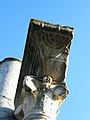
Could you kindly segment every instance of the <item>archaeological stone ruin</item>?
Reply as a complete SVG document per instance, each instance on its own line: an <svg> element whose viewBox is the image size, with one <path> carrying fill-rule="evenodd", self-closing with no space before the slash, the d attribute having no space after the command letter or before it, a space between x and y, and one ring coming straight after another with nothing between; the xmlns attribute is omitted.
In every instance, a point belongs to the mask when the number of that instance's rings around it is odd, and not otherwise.
<svg viewBox="0 0 90 120"><path fill-rule="evenodd" d="M62 26L57 24L53 24L38 20L31 19L28 31L25 48L23 58L24 59L20 60L16 58L6 58L2 61L0 63L0 119L3 120L56 120L59 112L60 107L64 102L65 98L68 96L69 92L66 82L66 78L68 66L68 61L70 53L70 48L72 43L74 28L72 27L66 26Z"/></svg>

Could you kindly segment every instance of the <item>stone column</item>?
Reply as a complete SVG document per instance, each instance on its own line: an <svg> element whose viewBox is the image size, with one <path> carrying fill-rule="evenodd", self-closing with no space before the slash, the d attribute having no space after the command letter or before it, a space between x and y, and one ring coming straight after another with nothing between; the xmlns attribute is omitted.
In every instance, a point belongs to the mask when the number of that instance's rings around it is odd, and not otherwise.
<svg viewBox="0 0 90 120"><path fill-rule="evenodd" d="M73 34L73 30L75 30L71 27L67 26L56 25L41 21L32 19L29 26L26 44L20 74L15 99L15 110L14 114L18 120L55 120L58 112L58 110L65 98L68 94L68 90L65 82L68 65L68 59L70 51L70 47L72 42Z"/></svg>
<svg viewBox="0 0 90 120"><path fill-rule="evenodd" d="M16 91L18 81L20 69L21 67L21 61L17 59L13 58L8 58L4 59L4 60L0 62L0 120L11 120L15 119L13 117L14 103L14 99Z"/></svg>

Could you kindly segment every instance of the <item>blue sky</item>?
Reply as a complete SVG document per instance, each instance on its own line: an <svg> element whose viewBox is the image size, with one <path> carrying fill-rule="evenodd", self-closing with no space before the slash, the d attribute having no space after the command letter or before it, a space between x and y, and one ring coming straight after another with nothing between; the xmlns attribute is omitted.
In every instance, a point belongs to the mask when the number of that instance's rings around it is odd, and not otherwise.
<svg viewBox="0 0 90 120"><path fill-rule="evenodd" d="M90 10L90 0L62 0L64 1L58 0L37 0L21 0L0 0L0 60L2 60L7 57L14 57L22 59L23 55L24 48L26 40L29 23L30 19L33 18L57 24L64 25L73 26L75 29L75 33L72 46L70 55L69 66L67 76L67 84L70 91L69 95L66 99L60 110L60 114L58 115L57 120L90 120L90 69L90 39Z"/></svg>

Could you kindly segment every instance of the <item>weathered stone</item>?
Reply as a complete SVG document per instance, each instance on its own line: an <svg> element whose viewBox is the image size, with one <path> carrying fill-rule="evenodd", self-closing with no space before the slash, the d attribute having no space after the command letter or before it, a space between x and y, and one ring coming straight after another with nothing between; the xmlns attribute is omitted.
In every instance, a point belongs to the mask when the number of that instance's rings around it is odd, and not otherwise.
<svg viewBox="0 0 90 120"><path fill-rule="evenodd" d="M14 99L16 91L18 81L20 69L21 67L21 61L17 59L13 58L8 58L4 59L1 63L0 61L0 119L3 120L14 120L13 114L14 108Z"/></svg>
<svg viewBox="0 0 90 120"><path fill-rule="evenodd" d="M23 84L24 76L28 75L32 75L38 79L42 81L43 78L49 76L52 78L52 84L55 84L60 83L65 81L67 65L68 65L68 57L70 49L71 42L73 37L73 29L72 27L56 25L48 23L41 21L31 19L30 26L28 32L26 44L21 70L17 90L15 101L15 104L21 93L22 88Z"/></svg>
<svg viewBox="0 0 90 120"><path fill-rule="evenodd" d="M23 120L21 119L26 120L55 120L58 113L58 110L61 105L63 102L65 98L68 94L68 91L66 86L65 83L54 85L49 84L46 80L46 82L44 81L41 82L37 80L30 76L26 76L23 82L23 87L22 92L17 105L14 114L18 120ZM31 87L29 83L31 83L32 86ZM43 86L44 83L44 88ZM28 81L30 82L27 82ZM47 87L48 86L50 87Z"/></svg>
<svg viewBox="0 0 90 120"><path fill-rule="evenodd" d="M58 110L61 105L68 94L69 93L65 82L66 74L68 63L68 58L70 51L71 42L73 37L73 29L72 27L56 25L36 20L31 20L30 25L28 32L25 50L19 79L16 95L15 101L15 105L16 109L14 113L14 114L18 120L55 120L58 112Z"/></svg>

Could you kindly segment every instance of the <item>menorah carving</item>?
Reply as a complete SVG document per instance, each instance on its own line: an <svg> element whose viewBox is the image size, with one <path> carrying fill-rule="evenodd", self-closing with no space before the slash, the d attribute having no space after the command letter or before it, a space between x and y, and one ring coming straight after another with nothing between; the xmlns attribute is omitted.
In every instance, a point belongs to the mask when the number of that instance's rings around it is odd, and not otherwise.
<svg viewBox="0 0 90 120"><path fill-rule="evenodd" d="M73 36L73 29L72 27L56 25L48 23L41 21L31 19L30 26L28 32L24 55L18 84L15 102L16 109L15 113L14 113L17 119L32 120L55 120L58 112L58 110L61 105L68 94L69 92L66 85L65 81L68 63L68 57L70 52L70 48Z"/></svg>
<svg viewBox="0 0 90 120"><path fill-rule="evenodd" d="M68 65L68 60L70 51L70 47L72 42L74 29L72 27L56 25L37 20L32 19L29 26L26 44L23 58L22 63L20 60L13 58L8 58L1 62L0 63L0 83L1 87L0 94L0 118L3 120L15 120L13 119L22 120L55 120L57 116L60 107L69 93L69 91L66 84L66 76ZM15 94L15 90L16 92L16 97ZM14 104L15 106L15 111L14 108ZM20 70L20 74L19 76L19 72ZM16 91L16 87L17 85L17 89ZM15 99L14 101L14 97L15 95ZM18 81L18 86L17 84Z"/></svg>

